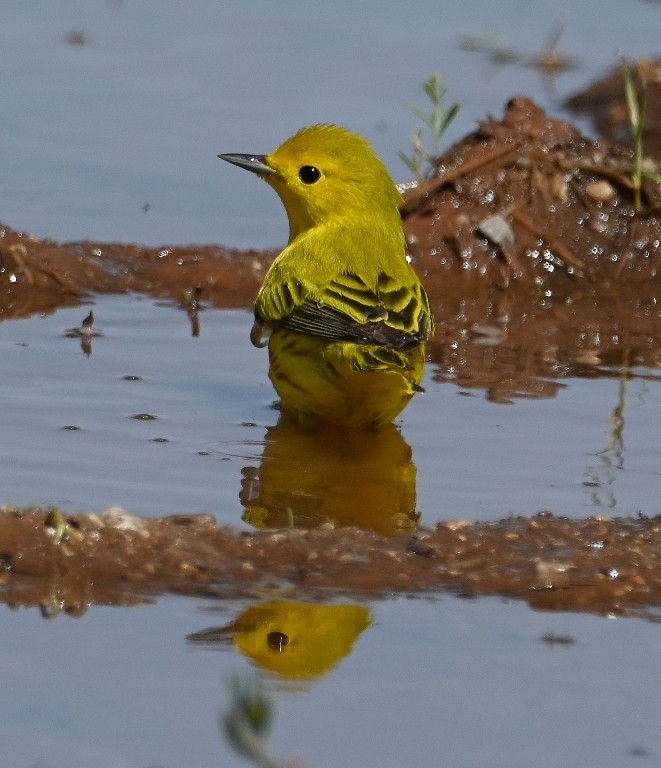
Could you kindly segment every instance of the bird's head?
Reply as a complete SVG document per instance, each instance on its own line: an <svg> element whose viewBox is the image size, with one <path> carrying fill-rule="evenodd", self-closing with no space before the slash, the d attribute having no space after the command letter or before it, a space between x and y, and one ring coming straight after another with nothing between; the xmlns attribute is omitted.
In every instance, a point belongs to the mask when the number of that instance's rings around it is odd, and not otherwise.
<svg viewBox="0 0 661 768"><path fill-rule="evenodd" d="M279 195L286 209L290 225L290 241L306 230L324 223L355 217L380 217L389 220L399 220L398 208L401 197L387 170L366 139L341 127L327 124L319 124L301 130L268 155L223 154L220 158L256 173L274 188Z"/></svg>

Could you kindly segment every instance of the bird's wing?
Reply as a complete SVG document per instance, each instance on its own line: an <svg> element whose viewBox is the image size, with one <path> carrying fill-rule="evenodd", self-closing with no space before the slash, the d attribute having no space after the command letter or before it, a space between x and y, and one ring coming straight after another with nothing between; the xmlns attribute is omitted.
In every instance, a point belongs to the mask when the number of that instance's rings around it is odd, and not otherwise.
<svg viewBox="0 0 661 768"><path fill-rule="evenodd" d="M383 273L379 275L375 289L368 287L362 278L352 272L335 276L322 290L311 287L307 290L303 283L279 283L274 296L260 296L256 309L257 320L272 326L332 339L387 346L396 349L407 349L425 341L431 336L433 324L427 295L417 279L405 286ZM264 307L277 308L275 312L264 312Z"/></svg>

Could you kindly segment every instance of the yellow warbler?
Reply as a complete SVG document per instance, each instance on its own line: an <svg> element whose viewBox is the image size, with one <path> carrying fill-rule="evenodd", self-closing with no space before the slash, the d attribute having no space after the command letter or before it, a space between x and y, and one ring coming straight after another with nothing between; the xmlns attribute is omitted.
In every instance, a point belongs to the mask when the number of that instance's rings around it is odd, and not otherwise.
<svg viewBox="0 0 661 768"><path fill-rule="evenodd" d="M433 321L427 295L406 254L405 240L399 209L400 195L386 168L365 139L338 126L322 124L300 130L269 155L223 154L218 157L257 174L273 187L283 201L289 220L289 242L269 269L256 300L252 342L259 347L269 343L270 378L281 399L282 410L297 414L301 423L320 421L347 427L381 426L393 420L420 387L425 358L424 344L433 331Z"/></svg>

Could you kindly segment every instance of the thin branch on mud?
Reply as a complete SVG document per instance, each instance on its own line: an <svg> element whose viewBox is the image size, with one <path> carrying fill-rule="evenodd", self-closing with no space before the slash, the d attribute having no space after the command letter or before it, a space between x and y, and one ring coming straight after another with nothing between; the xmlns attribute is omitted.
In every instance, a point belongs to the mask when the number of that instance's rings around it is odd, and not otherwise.
<svg viewBox="0 0 661 768"><path fill-rule="evenodd" d="M407 193L406 199L400 208L403 218L413 213L420 213L424 208L425 204L433 202L431 196L447 185L453 183L464 176L477 170L497 160L501 160L505 166L511 153L512 159L519 158L519 145L508 145L495 149L457 166L439 176L422 183Z"/></svg>
<svg viewBox="0 0 661 768"><path fill-rule="evenodd" d="M512 211L512 219L531 233L548 244L549 248L557 254L562 261L569 265L579 277L585 276L585 264L579 257L574 255L569 249L551 235L547 230L533 222L519 210Z"/></svg>

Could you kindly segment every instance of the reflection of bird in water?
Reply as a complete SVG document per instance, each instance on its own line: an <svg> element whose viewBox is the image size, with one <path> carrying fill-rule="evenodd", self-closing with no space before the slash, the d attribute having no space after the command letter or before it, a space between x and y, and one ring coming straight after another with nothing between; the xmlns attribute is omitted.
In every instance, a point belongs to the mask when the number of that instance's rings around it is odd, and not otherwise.
<svg viewBox="0 0 661 768"><path fill-rule="evenodd" d="M225 643L231 642L245 655L252 659L261 667L269 670L286 679L309 680L323 675L350 653L354 643L359 636L371 623L369 610L364 606L340 604L316 604L292 601L270 601L251 606L226 627L201 631L189 636L189 641L202 644Z"/></svg>
<svg viewBox="0 0 661 768"><path fill-rule="evenodd" d="M85 355L89 357L92 352L92 339L103 335L101 331L94 329L95 318L92 310L90 310L79 327L67 329L65 336L71 338L80 338L81 342L81 348Z"/></svg>
<svg viewBox="0 0 661 768"><path fill-rule="evenodd" d="M388 536L401 529L415 527L420 519L416 509L416 471L410 448L397 428L392 423L377 431L320 429L310 432L301 430L295 421L281 418L280 422L266 431L264 450L258 467L245 467L242 471L243 477L240 498L245 511L242 519L257 528L312 527L327 521L342 526L354 525Z"/></svg>

